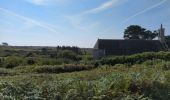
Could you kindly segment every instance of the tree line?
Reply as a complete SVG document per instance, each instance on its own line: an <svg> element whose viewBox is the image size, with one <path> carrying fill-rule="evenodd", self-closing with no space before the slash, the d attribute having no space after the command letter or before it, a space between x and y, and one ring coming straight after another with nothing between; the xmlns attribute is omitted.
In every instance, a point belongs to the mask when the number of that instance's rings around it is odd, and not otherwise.
<svg viewBox="0 0 170 100"><path fill-rule="evenodd" d="M124 39L135 39L148 40L152 40L156 38L157 36L158 38L158 31L154 30L154 31L149 30L138 25L131 25L127 27L124 32ZM165 36L165 39L168 41L170 41L170 34L169 36Z"/></svg>

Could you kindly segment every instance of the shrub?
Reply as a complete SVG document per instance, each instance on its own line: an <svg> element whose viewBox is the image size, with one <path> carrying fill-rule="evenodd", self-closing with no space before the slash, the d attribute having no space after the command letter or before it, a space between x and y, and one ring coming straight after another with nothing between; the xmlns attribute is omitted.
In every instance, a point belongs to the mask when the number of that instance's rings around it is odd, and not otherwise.
<svg viewBox="0 0 170 100"><path fill-rule="evenodd" d="M129 68L121 64L117 64L113 69L111 67L95 69L95 70L88 71L76 73L71 73L56 75L43 74L39 74L25 75L24 78L21 76L25 74L23 74L12 77L5 82L0 81L0 98L2 99L7 98L19 100L25 99L28 100L47 100L45 99L54 100L52 99L59 100L113 100L111 99L120 100L153 100L169 100L170 96L170 70L161 70L154 67L148 68L140 67L140 71L136 66ZM63 65L61 66L53 66L31 67L31 69L38 68L43 68L42 73L47 71L57 71L58 68L63 70L68 68L70 71L71 66L76 66L74 65ZM105 74L101 74L105 71L108 72ZM122 71L124 69L127 71Z"/></svg>
<svg viewBox="0 0 170 100"><path fill-rule="evenodd" d="M8 68L13 68L17 66L18 66L23 63L23 59L20 57L7 57L5 60L5 67Z"/></svg>
<svg viewBox="0 0 170 100"><path fill-rule="evenodd" d="M93 67L94 66L86 65L74 65L70 64L68 65L58 65L52 66L48 65L46 66L41 66L35 67L34 71L40 73L57 73L70 72L79 71L92 69Z"/></svg>
<svg viewBox="0 0 170 100"><path fill-rule="evenodd" d="M40 97L38 91L38 90L31 82L23 81L24 82L19 82L15 84L11 84L6 82L2 83L0 83L0 95L1 99L6 100L14 100L12 99L17 100L24 100L22 99L27 100L42 100L44 99Z"/></svg>
<svg viewBox="0 0 170 100"><path fill-rule="evenodd" d="M154 60L159 59L163 60L168 61L170 60L170 52L145 52L147 53L133 54L135 55L125 56L119 56L107 57L100 60L100 62L102 65L106 64L110 65L121 64L127 64L131 65L135 64L139 64L148 60Z"/></svg>
<svg viewBox="0 0 170 100"><path fill-rule="evenodd" d="M5 68L0 68L0 75L7 75L11 74L11 71Z"/></svg>
<svg viewBox="0 0 170 100"><path fill-rule="evenodd" d="M81 60L81 57L77 54L74 52L70 50L64 50L60 52L58 56L58 57L66 59L70 59L74 61L78 61Z"/></svg>
<svg viewBox="0 0 170 100"><path fill-rule="evenodd" d="M5 66L4 61L4 59L2 58L0 58L0 67L4 67Z"/></svg>
<svg viewBox="0 0 170 100"><path fill-rule="evenodd" d="M26 60L28 61L26 61L28 65L32 65L36 63L36 60L33 58L27 58Z"/></svg>
<svg viewBox="0 0 170 100"><path fill-rule="evenodd" d="M164 70L170 70L170 62L169 61L167 62L163 61L165 62L162 61L161 63L157 63L155 66L156 68L160 68Z"/></svg>
<svg viewBox="0 0 170 100"><path fill-rule="evenodd" d="M141 94L143 94L147 97L152 97L152 99L157 100L168 100L170 97L169 93L170 91L169 92L170 86L169 88L168 84L161 83L158 81L154 81L151 83L143 82L141 85Z"/></svg>

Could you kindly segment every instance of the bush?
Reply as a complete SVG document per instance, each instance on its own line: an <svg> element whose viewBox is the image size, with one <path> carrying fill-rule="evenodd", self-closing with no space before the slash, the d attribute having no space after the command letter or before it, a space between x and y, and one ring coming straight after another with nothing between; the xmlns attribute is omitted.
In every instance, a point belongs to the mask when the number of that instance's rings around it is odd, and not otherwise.
<svg viewBox="0 0 170 100"><path fill-rule="evenodd" d="M0 67L4 67L5 66L4 63L4 59L2 58L0 58Z"/></svg>
<svg viewBox="0 0 170 100"><path fill-rule="evenodd" d="M13 73L8 69L4 68L0 68L0 75L8 75Z"/></svg>
<svg viewBox="0 0 170 100"><path fill-rule="evenodd" d="M138 64L142 63L148 60L154 60L159 59L163 60L168 61L170 60L170 52L145 52L147 53L136 54L128 56L117 56L104 58L100 60L100 62L102 65L106 64L110 65L121 64L130 64L128 65Z"/></svg>
<svg viewBox="0 0 170 100"><path fill-rule="evenodd" d="M24 100L22 99L27 100L43 100L43 98L39 97L38 89L30 82L28 82L22 81L24 82L19 82L15 84L11 84L6 82L2 83L0 83L0 95L1 99L6 100Z"/></svg>
<svg viewBox="0 0 170 100"><path fill-rule="evenodd" d="M26 59L27 61L26 60L27 65L32 65L36 63L36 60L33 58L28 58Z"/></svg>
<svg viewBox="0 0 170 100"><path fill-rule="evenodd" d="M93 68L93 66L85 65L74 65L71 64L67 65L62 65L48 66L50 65L45 66L41 66L35 67L34 71L40 73L56 73L71 72L80 71L84 70L88 70Z"/></svg>
<svg viewBox="0 0 170 100"><path fill-rule="evenodd" d="M110 67L104 67L89 71L61 74L56 75L56 74L51 75L47 74L24 74L8 77L10 76L4 76L8 78L5 83L4 80L0 80L0 98L3 99L9 98L12 99L20 100L24 99L29 100L59 100L113 100L111 99L120 100L169 100L170 96L170 70L162 70L155 67L138 67L134 65L134 67L128 68L124 65L118 64L112 68ZM30 68L29 70L35 71L35 69L40 71L40 73L44 73L57 72L59 68L61 72L62 71L67 71L72 69L77 65L63 65L61 66L44 66L40 67L32 66L26 68ZM21 67L20 67L22 69L26 69Z"/></svg>
<svg viewBox="0 0 170 100"><path fill-rule="evenodd" d="M23 63L23 59L20 57L8 57L6 58L4 64L5 62L5 67L8 68L13 68L18 66Z"/></svg>
<svg viewBox="0 0 170 100"><path fill-rule="evenodd" d="M78 61L81 60L81 57L77 54L74 52L70 50L62 50L64 51L60 51L58 54L58 56L59 58L70 59L74 61Z"/></svg>
<svg viewBox="0 0 170 100"><path fill-rule="evenodd" d="M142 94L147 97L152 97L153 100L168 100L170 97L169 93L170 87L167 85L169 84L161 83L158 81L154 81L151 83L143 82L140 87L141 87L141 93L139 94Z"/></svg>

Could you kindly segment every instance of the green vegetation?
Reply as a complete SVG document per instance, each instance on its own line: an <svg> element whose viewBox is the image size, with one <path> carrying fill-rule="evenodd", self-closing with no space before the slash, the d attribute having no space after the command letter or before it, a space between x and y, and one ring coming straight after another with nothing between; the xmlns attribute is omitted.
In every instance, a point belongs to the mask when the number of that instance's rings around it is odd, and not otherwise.
<svg viewBox="0 0 170 100"><path fill-rule="evenodd" d="M99 62L103 65L105 64L109 65L122 64L134 65L132 64L140 64L146 61L151 60L156 62L157 60L166 61L170 61L170 52L156 52L158 53L152 52L145 52L147 53L136 54L128 56L122 56L110 57L104 58Z"/></svg>
<svg viewBox="0 0 170 100"><path fill-rule="evenodd" d="M3 100L169 100L170 96L170 52L157 52L159 53L151 52L138 54L127 56L116 56L103 58L99 60L94 60L91 54L85 53L82 51L77 51L69 49L57 48L20 48L4 47L0 49L0 89L0 98Z"/></svg>
<svg viewBox="0 0 170 100"><path fill-rule="evenodd" d="M153 32L142 27L138 25L131 25L126 28L128 29L125 29L124 34L124 38L127 39L138 39L147 40L151 40L157 37L158 36L158 32L157 31L153 31Z"/></svg>
<svg viewBox="0 0 170 100"><path fill-rule="evenodd" d="M19 66L37 65L53 65L70 64L76 64L80 62L87 62L90 60L92 60L92 56L90 56L87 54L83 54L83 52L77 47L65 47L47 48L33 48L15 47L17 48L11 47L4 47L0 48L0 67L7 68L13 68Z"/></svg>

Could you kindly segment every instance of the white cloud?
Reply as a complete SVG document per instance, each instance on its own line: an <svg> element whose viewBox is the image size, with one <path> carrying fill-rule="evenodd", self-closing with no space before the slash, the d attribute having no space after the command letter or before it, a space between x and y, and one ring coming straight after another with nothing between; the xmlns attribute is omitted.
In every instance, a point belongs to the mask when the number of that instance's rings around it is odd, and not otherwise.
<svg viewBox="0 0 170 100"><path fill-rule="evenodd" d="M129 17L122 22L125 23L134 18L137 16L138 16L144 13L157 7L160 6L166 2L168 0L162 0L162 1L156 4L145 9Z"/></svg>
<svg viewBox="0 0 170 100"><path fill-rule="evenodd" d="M38 5L45 5L49 4L49 2L55 1L53 0L24 0L26 1L33 4Z"/></svg>
<svg viewBox="0 0 170 100"><path fill-rule="evenodd" d="M0 13L6 14L7 15L11 17L16 17L21 20L25 21L25 24L29 24L27 25L34 27L32 26L37 26L44 29L52 32L57 33L57 30L54 28L50 26L52 25L48 25L45 23L43 23L30 18L20 15L9 10L2 8L0 8Z"/></svg>
<svg viewBox="0 0 170 100"><path fill-rule="evenodd" d="M80 23L81 25L81 21L82 19L78 16L65 16L65 17L73 26L74 27L81 30L82 31L89 32L86 28L81 26Z"/></svg>
<svg viewBox="0 0 170 100"><path fill-rule="evenodd" d="M86 18L88 19L86 15L95 14L102 12L111 8L119 5L129 0L107 0L107 2L105 2L98 6L92 9L88 10L87 10L76 15L69 16L65 16L66 20L67 18L73 26L83 31L90 33L90 30L88 29L95 28L96 28L100 26L101 25L99 21L97 22L89 22L89 25L88 26L83 24L85 18Z"/></svg>
<svg viewBox="0 0 170 100"><path fill-rule="evenodd" d="M29 2L33 4L40 5L44 5L47 0L27 0L25 1Z"/></svg>
<svg viewBox="0 0 170 100"><path fill-rule="evenodd" d="M110 0L106 2L97 7L86 11L81 14L89 14L98 13L111 8L120 4L126 1L129 1L127 0Z"/></svg>
<svg viewBox="0 0 170 100"><path fill-rule="evenodd" d="M54 5L63 3L67 3L65 2L69 0L25 0L25 1L35 5L42 5L40 6L45 5Z"/></svg>

